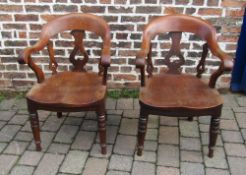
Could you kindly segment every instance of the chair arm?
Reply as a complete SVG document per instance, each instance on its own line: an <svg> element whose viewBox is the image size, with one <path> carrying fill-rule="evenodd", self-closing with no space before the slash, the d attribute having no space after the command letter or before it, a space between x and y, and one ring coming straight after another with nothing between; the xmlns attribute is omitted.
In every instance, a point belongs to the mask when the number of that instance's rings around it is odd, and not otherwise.
<svg viewBox="0 0 246 175"><path fill-rule="evenodd" d="M101 62L100 62L102 66L107 67L109 67L111 63L110 52L110 47L104 47L102 51L101 58Z"/></svg>
<svg viewBox="0 0 246 175"><path fill-rule="evenodd" d="M147 52L143 51L139 51L141 52L138 52L136 56L136 60L135 65L136 63L136 68L139 68L140 69L141 77L141 86L145 86L145 66L146 62L145 60L147 56Z"/></svg>
<svg viewBox="0 0 246 175"><path fill-rule="evenodd" d="M18 63L21 64L28 64L29 67L35 72L37 79L38 83L41 83L45 78L43 71L32 61L31 56L32 53L40 50L43 48L41 41L40 43L38 43L32 47L28 47L23 50L19 55L18 58Z"/></svg>

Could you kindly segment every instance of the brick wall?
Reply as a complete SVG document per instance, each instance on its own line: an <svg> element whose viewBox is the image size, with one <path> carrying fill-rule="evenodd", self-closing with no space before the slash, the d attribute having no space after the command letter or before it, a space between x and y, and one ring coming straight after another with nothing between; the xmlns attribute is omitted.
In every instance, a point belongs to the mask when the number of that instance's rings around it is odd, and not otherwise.
<svg viewBox="0 0 246 175"><path fill-rule="evenodd" d="M108 82L110 87L136 87L139 83L139 75L134 66L134 62L136 51L139 50L141 39L141 34L144 25L154 17L174 12L199 16L210 21L216 28L218 33L218 40L221 48L233 55L235 54L236 44L239 34L242 21L243 11L242 7L246 1L234 0L0 0L0 89L14 89L18 90L25 89L36 81L34 74L27 66L17 64L16 59L19 52L24 48L33 44L37 41L40 31L42 25L56 16L73 12L92 13L102 17L110 24L112 35L112 64L109 73L109 80ZM203 42L196 37L185 33L183 37L182 51L187 59L186 64L183 68L183 72L194 73L195 67L201 54L201 45ZM53 41L56 49L56 57L59 64L59 70L67 70L71 67L68 61L68 56L73 44L73 38L67 33L63 33L55 37ZM165 69L162 65L162 60L160 56L167 51L170 44L169 36L161 36L154 39L154 49L153 53L154 57L155 71L161 71ZM94 58L90 60L88 68L96 71L97 67L92 64L98 60L100 51L100 39L93 34L87 33L86 45L89 54ZM45 70L46 74L50 74L48 67L48 62L47 51L43 51L33 56L37 63ZM206 63L206 71L204 75L205 78L217 67L219 62L210 55ZM230 74L226 74L220 79L218 85L223 86L228 85L230 78ZM162 39L160 42L156 39Z"/></svg>

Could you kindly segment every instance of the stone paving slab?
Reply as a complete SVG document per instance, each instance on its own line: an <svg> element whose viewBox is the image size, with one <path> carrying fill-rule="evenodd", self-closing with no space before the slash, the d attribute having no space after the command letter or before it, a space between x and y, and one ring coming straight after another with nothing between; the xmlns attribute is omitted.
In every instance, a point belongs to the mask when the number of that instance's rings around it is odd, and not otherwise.
<svg viewBox="0 0 246 175"><path fill-rule="evenodd" d="M41 144L43 148L41 152L36 152L25 103L23 99L13 99L5 100L0 103L0 174L21 175L69 175L73 174L96 175L153 175L241 175L245 175L246 169L246 107L245 102L246 97L242 95L229 94L222 95L226 101L222 111L220 131L215 149L214 156L212 159L207 157L208 147L210 116L196 118L191 122L184 118L150 115L148 123L144 149L141 157L136 155L136 146L139 109L138 99L107 99L106 110L108 116L106 125L107 131L107 154L102 156L99 140L97 121L97 115L93 112L85 112L63 113L63 117L59 120L56 116L56 113L47 111L38 111L41 130Z"/></svg>

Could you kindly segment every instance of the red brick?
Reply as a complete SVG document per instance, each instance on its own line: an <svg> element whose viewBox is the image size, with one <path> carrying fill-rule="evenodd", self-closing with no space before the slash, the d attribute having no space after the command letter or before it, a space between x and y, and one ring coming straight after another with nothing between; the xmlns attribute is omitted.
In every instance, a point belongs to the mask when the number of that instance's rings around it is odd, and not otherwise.
<svg viewBox="0 0 246 175"><path fill-rule="evenodd" d="M12 19L11 15L5 14L0 14L0 21L12 21Z"/></svg>
<svg viewBox="0 0 246 175"><path fill-rule="evenodd" d="M135 75L129 74L115 74L114 73L113 78L115 81L126 80L130 80L131 81L136 80L137 77Z"/></svg>
<svg viewBox="0 0 246 175"><path fill-rule="evenodd" d="M85 13L104 13L105 11L105 7L101 6L81 6L81 11Z"/></svg>
<svg viewBox="0 0 246 175"><path fill-rule="evenodd" d="M0 5L0 13L1 11L4 12L22 12L23 11L23 7L18 5Z"/></svg>
<svg viewBox="0 0 246 175"><path fill-rule="evenodd" d="M14 16L15 17L15 21L38 21L38 16L36 15L22 15L19 14Z"/></svg>
<svg viewBox="0 0 246 175"><path fill-rule="evenodd" d="M50 12L50 6L46 5L26 5L25 8L27 12Z"/></svg>
<svg viewBox="0 0 246 175"><path fill-rule="evenodd" d="M206 15L211 16L218 16L222 14L222 9L212 8L201 8L198 10L198 14L206 16Z"/></svg>
<svg viewBox="0 0 246 175"><path fill-rule="evenodd" d="M242 7L246 5L246 2L245 1L237 0L223 0L221 4L222 6L227 7Z"/></svg>
<svg viewBox="0 0 246 175"><path fill-rule="evenodd" d="M226 16L235 17L243 17L244 15L244 9L235 10L231 9L232 10L226 10Z"/></svg>

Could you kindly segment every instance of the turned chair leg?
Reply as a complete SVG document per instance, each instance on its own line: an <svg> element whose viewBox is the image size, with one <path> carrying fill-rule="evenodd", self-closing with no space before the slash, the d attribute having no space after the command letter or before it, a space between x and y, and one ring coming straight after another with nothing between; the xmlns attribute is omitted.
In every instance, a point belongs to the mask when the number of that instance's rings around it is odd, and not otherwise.
<svg viewBox="0 0 246 175"><path fill-rule="evenodd" d="M140 113L138 128L138 138L137 143L138 141L137 146L137 155L140 156L142 155L143 148L144 146L144 142L147 129L148 115L149 114L145 113L141 108Z"/></svg>
<svg viewBox="0 0 246 175"><path fill-rule="evenodd" d="M57 116L58 118L62 118L62 112L57 112Z"/></svg>
<svg viewBox="0 0 246 175"><path fill-rule="evenodd" d="M188 121L193 121L193 117L188 117Z"/></svg>
<svg viewBox="0 0 246 175"><path fill-rule="evenodd" d="M98 121L99 137L100 141L101 151L102 154L106 154L107 153L106 146L106 124L105 109L103 108L104 109L99 109L98 116Z"/></svg>
<svg viewBox="0 0 246 175"><path fill-rule="evenodd" d="M210 129L209 134L210 135L209 138L209 150L208 157L212 158L214 154L214 149L216 142L219 131L220 120L220 116L212 116L211 119Z"/></svg>
<svg viewBox="0 0 246 175"><path fill-rule="evenodd" d="M34 139L36 147L37 152L38 151L41 151L41 147L40 134L40 130L39 123L38 114L36 110L29 110L29 114L30 118L31 127Z"/></svg>

